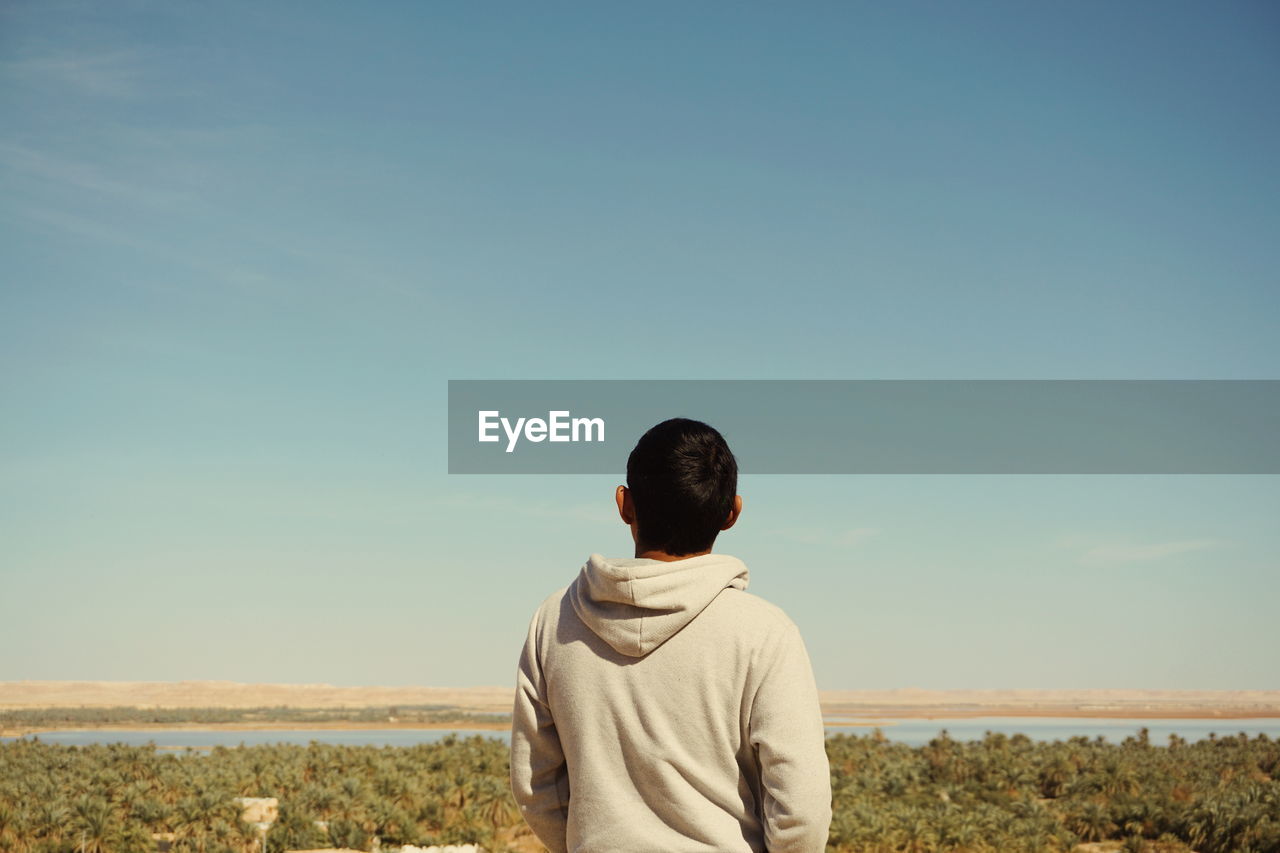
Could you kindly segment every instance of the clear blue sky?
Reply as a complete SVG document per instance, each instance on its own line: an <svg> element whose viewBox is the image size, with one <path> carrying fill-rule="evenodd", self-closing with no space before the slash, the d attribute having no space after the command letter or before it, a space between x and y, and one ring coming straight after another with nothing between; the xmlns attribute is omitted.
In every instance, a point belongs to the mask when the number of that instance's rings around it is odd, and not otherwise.
<svg viewBox="0 0 1280 853"><path fill-rule="evenodd" d="M614 477L447 477L444 405L448 378L1279 378L1280 15L1271 3L588 4L84 3L6 2L0 29L0 679L222 679L355 684L510 685L531 610L594 552L626 554L630 538L610 510ZM807 638L820 686L1279 688L1274 621L1280 586L1280 482L1274 477L747 477L743 522L718 544L753 568L752 590L787 608Z"/></svg>

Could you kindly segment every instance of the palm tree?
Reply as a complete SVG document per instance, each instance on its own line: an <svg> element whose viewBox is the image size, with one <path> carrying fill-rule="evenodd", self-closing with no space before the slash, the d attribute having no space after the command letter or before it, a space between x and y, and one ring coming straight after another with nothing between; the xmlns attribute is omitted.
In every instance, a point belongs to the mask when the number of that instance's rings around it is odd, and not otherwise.
<svg viewBox="0 0 1280 853"><path fill-rule="evenodd" d="M113 821L112 811L108 802L103 798L86 794L79 797L74 803L74 812L76 816L75 829L80 839L79 850L83 853L109 853L114 850L119 838L119 832Z"/></svg>
<svg viewBox="0 0 1280 853"><path fill-rule="evenodd" d="M516 823L520 817L518 808L507 785L499 782L492 776L477 777L475 784L474 802L481 817L495 830Z"/></svg>
<svg viewBox="0 0 1280 853"><path fill-rule="evenodd" d="M52 797L56 796L50 794L48 798L42 798L36 808L36 816L34 822L34 835L38 838L45 838L58 840L62 838L63 829L70 816L70 810L58 800Z"/></svg>
<svg viewBox="0 0 1280 853"><path fill-rule="evenodd" d="M1068 822L1069 828L1086 841L1100 841L1105 839L1118 828L1111 820L1107 809L1099 803L1093 802L1086 802L1080 811L1072 815Z"/></svg>

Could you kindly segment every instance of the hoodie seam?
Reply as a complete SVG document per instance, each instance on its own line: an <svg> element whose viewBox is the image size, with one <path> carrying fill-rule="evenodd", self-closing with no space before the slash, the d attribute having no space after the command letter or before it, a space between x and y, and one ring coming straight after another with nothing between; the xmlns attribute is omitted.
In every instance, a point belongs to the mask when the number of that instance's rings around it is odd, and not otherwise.
<svg viewBox="0 0 1280 853"><path fill-rule="evenodd" d="M637 654L642 656L644 653L644 615L642 610L638 619L637 638ZM635 573L633 569L628 568L628 592L630 596L632 606L637 607L634 587L635 579Z"/></svg>
<svg viewBox="0 0 1280 853"><path fill-rule="evenodd" d="M773 678L772 674L777 667L788 644L794 642L799 636L798 626L789 620L779 625L779 630L770 637L770 641L758 648L752 662L759 675L753 690L750 707L747 716L749 739L753 736L756 726L756 707L761 689ZM766 654L765 647L772 645ZM752 741L752 748L756 746Z"/></svg>

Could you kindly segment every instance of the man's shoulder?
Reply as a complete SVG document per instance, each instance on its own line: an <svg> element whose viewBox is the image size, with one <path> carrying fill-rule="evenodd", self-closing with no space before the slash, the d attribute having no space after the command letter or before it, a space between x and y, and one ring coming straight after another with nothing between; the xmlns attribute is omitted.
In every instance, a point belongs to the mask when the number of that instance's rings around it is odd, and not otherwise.
<svg viewBox="0 0 1280 853"><path fill-rule="evenodd" d="M534 613L534 619L540 622L545 622L556 619L572 584L568 584L557 589L541 601Z"/></svg>
<svg viewBox="0 0 1280 853"><path fill-rule="evenodd" d="M744 620L744 624L753 625L756 629L768 628L780 631L795 627L795 623L781 607L751 592L730 587L722 591L710 605L730 618Z"/></svg>

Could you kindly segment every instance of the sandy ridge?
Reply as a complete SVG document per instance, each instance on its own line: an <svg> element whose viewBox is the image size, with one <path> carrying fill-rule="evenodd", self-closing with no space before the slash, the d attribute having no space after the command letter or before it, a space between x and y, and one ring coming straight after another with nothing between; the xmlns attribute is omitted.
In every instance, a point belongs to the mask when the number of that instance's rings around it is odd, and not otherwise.
<svg viewBox="0 0 1280 853"><path fill-rule="evenodd" d="M225 681L148 682L144 681L0 681L0 709L70 706L97 707L120 706L179 708L188 707L273 707L326 708L407 705L439 705L475 713L509 713L514 695L513 687L338 686L327 684L260 684ZM1058 689L936 690L903 688L887 690L830 690L820 692L823 709L828 716L985 716L1280 717L1280 690L1205 690L1103 689L1070 690Z"/></svg>

